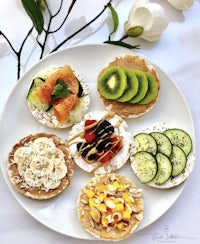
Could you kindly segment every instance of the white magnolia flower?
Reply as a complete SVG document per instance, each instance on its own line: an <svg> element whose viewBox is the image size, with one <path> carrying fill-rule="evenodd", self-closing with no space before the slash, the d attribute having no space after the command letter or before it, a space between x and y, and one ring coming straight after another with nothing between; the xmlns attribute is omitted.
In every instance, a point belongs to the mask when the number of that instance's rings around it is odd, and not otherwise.
<svg viewBox="0 0 200 244"><path fill-rule="evenodd" d="M194 2L194 0L167 0L172 6L178 10L182 11L185 10L189 9L193 4Z"/></svg>
<svg viewBox="0 0 200 244"><path fill-rule="evenodd" d="M168 20L165 15L163 7L159 4L155 3L149 3L149 1L145 0L136 0L129 14L128 21L126 21L125 26L124 26L126 34L131 37L139 37L145 39L149 41L154 41L158 40L164 30L168 25Z"/></svg>

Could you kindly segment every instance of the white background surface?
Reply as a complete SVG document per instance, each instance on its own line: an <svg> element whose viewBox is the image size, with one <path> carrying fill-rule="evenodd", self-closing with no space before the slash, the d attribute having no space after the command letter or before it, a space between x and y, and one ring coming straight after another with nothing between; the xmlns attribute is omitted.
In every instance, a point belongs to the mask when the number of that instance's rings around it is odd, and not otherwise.
<svg viewBox="0 0 200 244"><path fill-rule="evenodd" d="M200 242L200 211L199 204L200 200L199 187L199 163L200 156L198 151L200 142L198 136L200 134L199 123L199 117L200 109L198 105L199 101L200 85L199 81L200 53L200 31L199 27L200 21L200 2L196 0L194 4L189 10L182 12L177 11L164 1L150 1L153 2L161 2L170 21L169 25L158 42L151 43L138 39L129 39L130 44L140 44L141 48L138 52L145 55L164 70L176 83L181 90L190 108L193 118L196 131L196 165L181 195L176 202L164 216L148 227L143 230L138 232L127 239L118 243L135 243L139 244L146 243L159 243L196 244ZM59 234L42 225L35 220L27 213L23 209L14 198L7 187L1 173L0 174L0 190L1 194L0 201L0 243L34 243L43 244L56 243L60 244L65 243L87 243L95 241L80 240ZM20 1L8 0L6 1L1 1L0 14L0 28L9 38L16 47L18 47L31 24L24 13L20 5ZM11 90L16 83L16 59L2 38L0 38L0 88L1 92L0 101L0 113L2 110L6 99ZM101 10L107 1L82 1L78 0L67 23L67 27L57 35L55 37L55 41L62 40L63 34L68 35L76 28L94 16ZM108 17L107 10L98 21L68 42L66 46L93 43L101 43L106 40L110 29L111 20ZM123 24L126 19L132 5L134 1L126 0L121 1L114 1L116 3L120 21L120 27L117 33L112 37L116 40L122 36L123 32ZM29 69L37 61L39 51L34 48L34 39L31 39L29 44L25 48L22 61L24 65L22 73ZM49 43L49 47L54 46L54 40ZM13 124L17 129L17 125Z"/></svg>

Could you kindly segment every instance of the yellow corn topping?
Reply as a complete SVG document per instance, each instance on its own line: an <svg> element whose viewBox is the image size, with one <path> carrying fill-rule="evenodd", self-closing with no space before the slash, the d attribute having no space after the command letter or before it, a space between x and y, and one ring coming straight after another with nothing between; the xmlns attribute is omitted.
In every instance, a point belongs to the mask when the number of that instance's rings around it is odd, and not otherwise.
<svg viewBox="0 0 200 244"><path fill-rule="evenodd" d="M122 217L124 221L130 221L131 213L127 210L128 211L123 211L123 217Z"/></svg>
<svg viewBox="0 0 200 244"><path fill-rule="evenodd" d="M117 228L120 230L122 230L124 226L125 225L121 222L117 224Z"/></svg>
<svg viewBox="0 0 200 244"><path fill-rule="evenodd" d="M95 194L92 190L88 190L87 195L88 198L92 198Z"/></svg>
<svg viewBox="0 0 200 244"><path fill-rule="evenodd" d="M95 222L101 223L103 227L107 228L109 225L114 226L119 230L122 230L127 222L131 221L132 208L134 205L134 199L129 193L125 186L117 181L112 182L106 185L104 184L99 184L96 188L92 190L90 188L87 192L87 195L90 209L95 207L95 211L90 210L90 215Z"/></svg>
<svg viewBox="0 0 200 244"><path fill-rule="evenodd" d="M108 219L106 218L107 216L104 212L102 215L101 221L102 225L106 228L108 227Z"/></svg>
<svg viewBox="0 0 200 244"><path fill-rule="evenodd" d="M125 188L123 184L121 184L117 181L116 181L112 184L118 189L125 190Z"/></svg>
<svg viewBox="0 0 200 244"><path fill-rule="evenodd" d="M91 210L90 212L90 216L94 219L95 222L99 223L100 222L100 218L96 211Z"/></svg>
<svg viewBox="0 0 200 244"><path fill-rule="evenodd" d="M97 206L96 206L98 210L102 213L106 212L107 210L107 206L103 203L101 203Z"/></svg>
<svg viewBox="0 0 200 244"><path fill-rule="evenodd" d="M90 208L93 207L97 206L96 205L96 202L91 198L89 198L89 204Z"/></svg>
<svg viewBox="0 0 200 244"><path fill-rule="evenodd" d="M101 202L106 198L106 195L103 193L101 193L95 197Z"/></svg>
<svg viewBox="0 0 200 244"><path fill-rule="evenodd" d="M130 203L128 202L132 202L132 200L129 194L127 193L129 192L125 192L122 194L122 198L126 201L124 202Z"/></svg>
<svg viewBox="0 0 200 244"><path fill-rule="evenodd" d="M123 212L124 210L124 204L120 203L118 203L114 206L116 207L111 211L116 212Z"/></svg>

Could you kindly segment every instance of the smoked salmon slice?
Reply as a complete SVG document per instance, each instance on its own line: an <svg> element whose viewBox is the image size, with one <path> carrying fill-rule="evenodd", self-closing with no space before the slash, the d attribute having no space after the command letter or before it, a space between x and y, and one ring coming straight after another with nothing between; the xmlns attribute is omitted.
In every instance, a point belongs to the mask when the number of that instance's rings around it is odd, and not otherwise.
<svg viewBox="0 0 200 244"><path fill-rule="evenodd" d="M77 103L77 99L78 99L77 95L73 94L70 94L66 97L68 98L63 98L57 99L53 102L53 106L54 112L58 121L62 123L63 122L65 121L70 112Z"/></svg>
<svg viewBox="0 0 200 244"><path fill-rule="evenodd" d="M56 117L57 118L59 122L64 122L69 114L70 112L77 103L78 98L79 84L70 66L66 65L65 66L61 68L47 78L44 83L40 86L38 88L35 92L37 97L44 103L52 103L52 106L54 110ZM52 100L52 92L53 92L56 85L57 80L61 80L65 82L67 85L67 87L70 92L67 96L66 98L59 98L54 100L53 103Z"/></svg>

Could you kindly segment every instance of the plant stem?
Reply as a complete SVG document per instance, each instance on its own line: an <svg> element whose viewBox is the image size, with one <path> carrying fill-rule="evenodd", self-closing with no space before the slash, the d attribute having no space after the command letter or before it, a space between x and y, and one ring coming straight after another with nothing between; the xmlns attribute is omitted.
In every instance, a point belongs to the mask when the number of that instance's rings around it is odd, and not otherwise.
<svg viewBox="0 0 200 244"><path fill-rule="evenodd" d="M6 40L10 47L13 51L17 57L17 79L21 78L20 77L21 71L21 56L24 45L26 41L30 35L34 27L32 27L28 32L23 41L19 49L19 51L16 50L5 34L1 31L0 30L0 35L2 35L5 39Z"/></svg>
<svg viewBox="0 0 200 244"><path fill-rule="evenodd" d="M26 36L23 41L19 50L16 54L18 58L17 74L17 79L21 78L20 77L21 69L21 56L24 45L26 41L30 35L34 28L33 26L28 32Z"/></svg>
<svg viewBox="0 0 200 244"><path fill-rule="evenodd" d="M49 35L50 34L54 33L61 29L64 24L66 21L73 8L73 7L77 0L72 0L72 1L69 8L66 16L63 21L58 28L52 31L49 31ZM61 4L59 10L54 16L56 16L61 9L62 3Z"/></svg>
<svg viewBox="0 0 200 244"><path fill-rule="evenodd" d="M17 52L10 41L9 40L5 34L1 31L0 30L0 35L2 35L9 45L11 49L12 49L15 54L17 54Z"/></svg>
<svg viewBox="0 0 200 244"><path fill-rule="evenodd" d="M102 11L94 18L91 20L86 24L71 35L65 39L52 50L51 53L52 53L56 51L64 44L69 40L79 33L80 32L86 28L101 16L108 7L110 3L111 5L112 0L110 0L104 7Z"/></svg>
<svg viewBox="0 0 200 244"><path fill-rule="evenodd" d="M61 0L60 5L57 12L54 14L52 14L47 4L47 8L49 15L49 20L46 31L44 28L44 30L45 34L43 42L43 44L42 44L38 41L39 46L40 44L41 50L40 59L42 58L44 54L45 48L49 35L54 33L61 29L68 17L73 7L77 0L72 0L72 1L69 8L66 16L60 26L56 29L52 31L50 31L51 25L51 24L53 20L60 12L62 8L63 2L63 0Z"/></svg>
<svg viewBox="0 0 200 244"><path fill-rule="evenodd" d="M125 34L118 40L121 41L125 39L129 37L127 36L129 35Z"/></svg>
<svg viewBox="0 0 200 244"><path fill-rule="evenodd" d="M58 28L52 31L50 31L51 25L54 17L56 17L60 12L62 8L64 0L61 0L60 5L57 11L54 15L51 12L47 3L47 8L49 15L49 20L47 24L47 30L43 29L44 33L45 32L43 41L41 43L39 40L39 35L36 36L36 39L37 43L41 49L40 60L43 56L45 51L45 46L46 46L49 35L54 33L61 29L66 21L74 6L77 1L78 0L72 0L70 5L66 16ZM31 34L34 28L34 25L28 32L23 41L19 49L19 51L16 50L10 41L5 34L1 31L0 32L0 36L4 36L3 37L9 45L12 50L16 56L17 58L17 79L19 79L21 74L21 65L22 67L21 61L21 57L23 49L24 46L28 38ZM97 15L97 16L92 19L87 23L79 29L65 39L53 49L50 53L54 52L57 50L69 40L82 31L99 18L104 12L111 4L112 0L109 0L102 10Z"/></svg>

